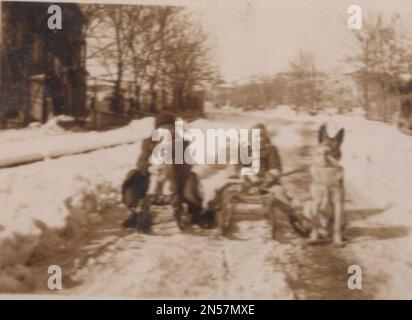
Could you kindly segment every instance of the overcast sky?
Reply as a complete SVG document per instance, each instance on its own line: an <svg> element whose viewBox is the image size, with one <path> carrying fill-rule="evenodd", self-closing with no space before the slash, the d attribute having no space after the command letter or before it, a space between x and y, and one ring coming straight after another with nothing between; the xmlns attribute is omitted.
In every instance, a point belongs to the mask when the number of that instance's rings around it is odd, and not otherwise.
<svg viewBox="0 0 412 320"><path fill-rule="evenodd" d="M346 23L348 17L347 10L350 5L356 4L361 6L364 16L382 11L390 15L394 13L401 13L406 26L412 31L412 0L283 0L208 0L206 1L195 1L197 6L193 9L200 18L205 29L210 35L215 48L215 55L220 67L222 74L227 81L242 80L253 75L268 74L286 69L291 58L301 49L314 53L319 66L326 69L342 69L342 59L351 52L351 38Z"/></svg>
<svg viewBox="0 0 412 320"><path fill-rule="evenodd" d="M384 11L388 17L393 14L400 13L406 29L410 30L412 37L412 0L115 0L77 0L81 2L90 2L174 5L188 6L188 10L192 11L210 36L214 49L214 57L218 64L225 81L243 81L251 76L272 74L287 69L290 59L294 57L300 49L309 51L315 55L318 66L327 70L340 70L347 71L343 59L351 53L353 42L346 24L349 16L347 10L350 5L358 5L362 7L364 17Z"/></svg>

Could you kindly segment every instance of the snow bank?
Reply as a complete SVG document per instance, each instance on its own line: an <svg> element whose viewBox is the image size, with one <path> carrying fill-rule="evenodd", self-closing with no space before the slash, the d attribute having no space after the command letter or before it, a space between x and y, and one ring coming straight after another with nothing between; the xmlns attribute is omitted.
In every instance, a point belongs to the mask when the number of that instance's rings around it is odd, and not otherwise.
<svg viewBox="0 0 412 320"><path fill-rule="evenodd" d="M32 217L33 226L38 230L38 235L30 234L23 235L15 232L11 235L1 239L0 246L0 292L8 293L29 291L34 288L39 283L26 265L32 259L38 260L52 256L58 252L65 248L67 241L84 235L95 225L103 221L104 209L108 205L120 203L120 197L116 189L107 182L96 186L92 186L91 182L83 178L79 177L74 180L77 185L73 195L64 200L64 204L67 210L67 215L64 219L64 227L59 228L55 227L51 227L41 220Z"/></svg>
<svg viewBox="0 0 412 320"><path fill-rule="evenodd" d="M73 117L65 115L60 115L49 119L46 123L34 122L30 123L27 127L18 129L8 129L0 131L0 143L11 142L16 141L36 139L54 135L59 135L69 133L58 123L73 121L74 119Z"/></svg>
<svg viewBox="0 0 412 320"><path fill-rule="evenodd" d="M46 136L42 136L35 138L29 138L18 140L15 139L3 141L2 146L2 151L0 157L0 168L15 165L38 161L49 158L54 158L74 154L87 152L103 148L111 147L122 144L127 144L136 142L143 136L148 136L153 128L154 124L154 118L149 117L139 120L134 120L127 126L117 129L105 132L72 133L66 132L65 134Z"/></svg>
<svg viewBox="0 0 412 320"><path fill-rule="evenodd" d="M355 230L359 230L359 236L350 247L355 260L372 279L386 279L373 284L376 286L374 297L380 299L404 299L411 296L412 272L411 263L412 259L410 251L412 244L412 215L411 208L412 190L411 186L412 174L410 167L412 160L412 138L401 133L396 126L364 119L340 116L336 118L337 126L344 126L347 132L343 148L344 152L342 161L346 169L345 178L350 184L348 190L350 199L355 202L357 209L366 209L375 208L379 214L368 216L363 219L352 221Z"/></svg>
<svg viewBox="0 0 412 320"><path fill-rule="evenodd" d="M29 272L23 276L19 273L15 273L15 266L25 266L30 259L49 256L61 249L68 240L81 236L102 220L105 206L113 204L120 204L120 195L118 191L128 169L133 166L139 149L138 144L121 147L116 150L104 150L78 157L65 158L58 161L41 162L30 166L8 169L3 169L0 173L1 179L8 180L8 187L0 193L0 205L2 209L0 220L3 229L0 233L0 292L18 292L30 290L30 283L34 283ZM107 161L100 161L103 157Z"/></svg>
<svg viewBox="0 0 412 320"><path fill-rule="evenodd" d="M79 156L71 156L62 158L57 161L43 161L27 166L4 169L0 170L0 205L2 212L0 219L0 239L10 235L14 232L29 234L33 233L31 217L45 221L53 227L64 227L64 217L68 215L68 210L63 201L74 194L84 182L80 183L81 179L86 179L92 185L90 188L103 183L110 183L118 187L129 169L133 167L137 157L141 140L149 136L154 124L153 118L146 118L141 120L133 121L126 127L106 132L79 133L18 142L20 148L24 143L33 150L43 148L42 154L54 155L87 149L134 142L135 144L121 146L113 150L105 149ZM15 146L15 150L20 150Z"/></svg>
<svg viewBox="0 0 412 320"><path fill-rule="evenodd" d="M23 133L6 131L6 140L3 134L2 152L0 158L0 167L18 163L30 162L131 143L138 143L131 146L118 148L114 151L103 150L79 157L68 157L59 161L42 161L27 167L4 169L0 171L0 205L2 212L0 219L0 292L18 292L30 290L33 280L25 265L33 255L50 255L62 244L61 231L73 237L78 236L87 231L92 225L101 221L100 214L102 205L111 201L120 201L119 188L126 173L133 165L137 156L139 142L149 135L154 125L154 118L146 118L141 120L132 121L128 126L119 129L101 133L96 132L86 133L68 133L56 135L39 135L34 138L25 135L28 130ZM56 121L45 124L48 129L56 127Z"/></svg>
<svg viewBox="0 0 412 320"><path fill-rule="evenodd" d="M17 141L8 144L6 151L14 151L15 160L18 151L21 156L27 156L20 149L27 145L27 153L40 148L42 154L49 157L116 145L121 145L113 149L104 149L78 156L70 156L55 160L41 161L28 166L9 168L0 170L0 206L2 210L0 217L0 292L18 292L31 290L33 281L32 276L25 266L33 256L49 255L58 250L60 245L64 245L64 239L80 236L94 225L102 220L101 214L105 205L116 202L120 203L120 186L126 174L134 165L140 149L140 142L150 134L154 124L153 117L132 122L124 128L101 133L96 132L69 134Z"/></svg>
<svg viewBox="0 0 412 320"><path fill-rule="evenodd" d="M67 239L80 236L103 218L101 214L105 205L112 203L120 204L120 187L128 171L134 167L140 150L141 140L149 136L154 124L153 118L147 118L142 120L134 121L124 128L101 133L70 134L27 141L19 141L20 147L24 142L33 149L35 144L40 147L43 141L54 142L49 144L49 150L79 150L74 147L100 146L115 142L123 143L115 148L98 150L94 152L38 162L27 166L0 169L0 206L2 210L0 217L0 292L20 292L30 290L34 281L25 266L33 256L40 257L52 254L62 246ZM210 191L216 189L212 186L225 181L221 179L210 179L204 189ZM197 169L205 178L216 172L208 172L209 168L204 166ZM136 143L122 145L126 141ZM17 265L19 272L13 271Z"/></svg>

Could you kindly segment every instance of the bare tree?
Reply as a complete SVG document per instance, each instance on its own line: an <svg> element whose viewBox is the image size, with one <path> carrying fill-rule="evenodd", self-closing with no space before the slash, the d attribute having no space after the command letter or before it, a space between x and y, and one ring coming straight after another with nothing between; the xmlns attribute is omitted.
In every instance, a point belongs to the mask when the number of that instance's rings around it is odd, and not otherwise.
<svg viewBox="0 0 412 320"><path fill-rule="evenodd" d="M209 48L207 45L207 36L199 26L196 26L190 22L190 17L184 15L177 22L175 26L175 37L166 44L167 48L165 56L165 62L164 67L165 75L165 79L172 91L172 104L174 108L186 109L190 108L190 99L196 87L200 87L206 82L212 81L215 71L209 57Z"/></svg>
<svg viewBox="0 0 412 320"><path fill-rule="evenodd" d="M134 94L135 108L140 110L140 102L142 87L146 78L147 70L153 55L155 40L153 36L153 30L156 24L153 21L155 17L153 8L145 6L134 6L127 12L128 19L131 23L128 27L129 29L126 38L127 47L130 52L129 58L126 63L131 70L133 75L134 87Z"/></svg>
<svg viewBox="0 0 412 320"><path fill-rule="evenodd" d="M290 102L296 106L298 113L302 107L309 107L312 109L318 108L323 98L322 91L323 93L323 87L326 75L317 69L314 57L311 53L300 51L296 57L290 62L289 70L286 74L289 81L289 96Z"/></svg>
<svg viewBox="0 0 412 320"><path fill-rule="evenodd" d="M119 5L85 5L82 9L89 21L88 26L86 30L91 49L87 57L88 59L95 58L99 61L101 65L105 67L107 73L114 81L114 88L111 106L112 110L116 112L120 112L121 102L121 86L125 70L125 62L129 53L127 46L126 38L128 34L128 30L129 22L127 12L133 6Z"/></svg>
<svg viewBox="0 0 412 320"><path fill-rule="evenodd" d="M370 86L372 82L379 82L383 101L385 100L389 90L398 94L398 88L402 82L402 76L411 72L412 60L412 56L410 52L410 40L406 35L399 15L393 15L386 23L383 14L364 19L362 30L352 32L355 40L356 51L354 55L347 59L356 69L356 78L362 87L364 105L367 112L370 107Z"/></svg>
<svg viewBox="0 0 412 320"><path fill-rule="evenodd" d="M208 79L210 62L209 53L206 47L207 38L184 11L181 7L165 6L119 6L95 5L88 8L88 15L92 20L89 24L89 36L93 40L93 49L89 56L98 59L115 82L113 106L119 105L121 87L125 74L132 76L134 85L134 99L139 109L142 91L148 93L149 99L149 110L155 112L166 107L180 108L184 106L193 88ZM173 102L171 96L175 97Z"/></svg>

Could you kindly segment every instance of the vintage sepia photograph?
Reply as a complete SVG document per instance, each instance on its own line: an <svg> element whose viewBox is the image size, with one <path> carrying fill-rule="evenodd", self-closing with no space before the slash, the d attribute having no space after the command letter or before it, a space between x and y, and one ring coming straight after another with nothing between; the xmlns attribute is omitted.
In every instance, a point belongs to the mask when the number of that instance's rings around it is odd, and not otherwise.
<svg viewBox="0 0 412 320"><path fill-rule="evenodd" d="M412 299L412 42L412 5L410 0L311 0L160 0L84 1L0 1L0 299L245 299L245 304L219 309L211 306L196 310L159 305L152 314L185 316L193 314L254 314L248 300L382 300Z"/></svg>

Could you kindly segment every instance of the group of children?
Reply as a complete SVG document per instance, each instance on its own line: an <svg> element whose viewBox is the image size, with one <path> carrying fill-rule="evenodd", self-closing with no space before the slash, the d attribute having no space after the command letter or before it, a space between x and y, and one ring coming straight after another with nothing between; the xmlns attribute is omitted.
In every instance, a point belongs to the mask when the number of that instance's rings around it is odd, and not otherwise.
<svg viewBox="0 0 412 320"><path fill-rule="evenodd" d="M136 228L142 231L146 231L150 230L151 220L150 215L142 205L142 201L150 188L150 177L153 171L150 162L150 158L155 147L158 142L154 141L150 137L143 140L140 153L137 161L136 168L129 173L124 182L122 188L123 201L130 210L132 214L123 222L123 226L127 228ZM269 134L266 127L262 124L258 124L252 128L260 130L260 165L259 170L255 176L239 176L241 166L237 166L237 178L242 179L245 188L256 186L261 189L265 188L265 192L270 193L273 197L289 206L290 200L279 181L279 176L282 171L282 164L278 149L271 142ZM176 211L185 205L191 218L191 223L206 227L210 226L210 222L213 217L208 216L206 212L210 214L210 210L206 211L202 208L202 196L200 190L200 182L196 173L192 171L192 166L187 163L170 165L171 173L169 177L171 184L171 189L177 195L174 205L178 207ZM175 126L176 117L171 113L163 112L156 117L155 124L155 129L165 129L169 130L173 137L176 137Z"/></svg>

